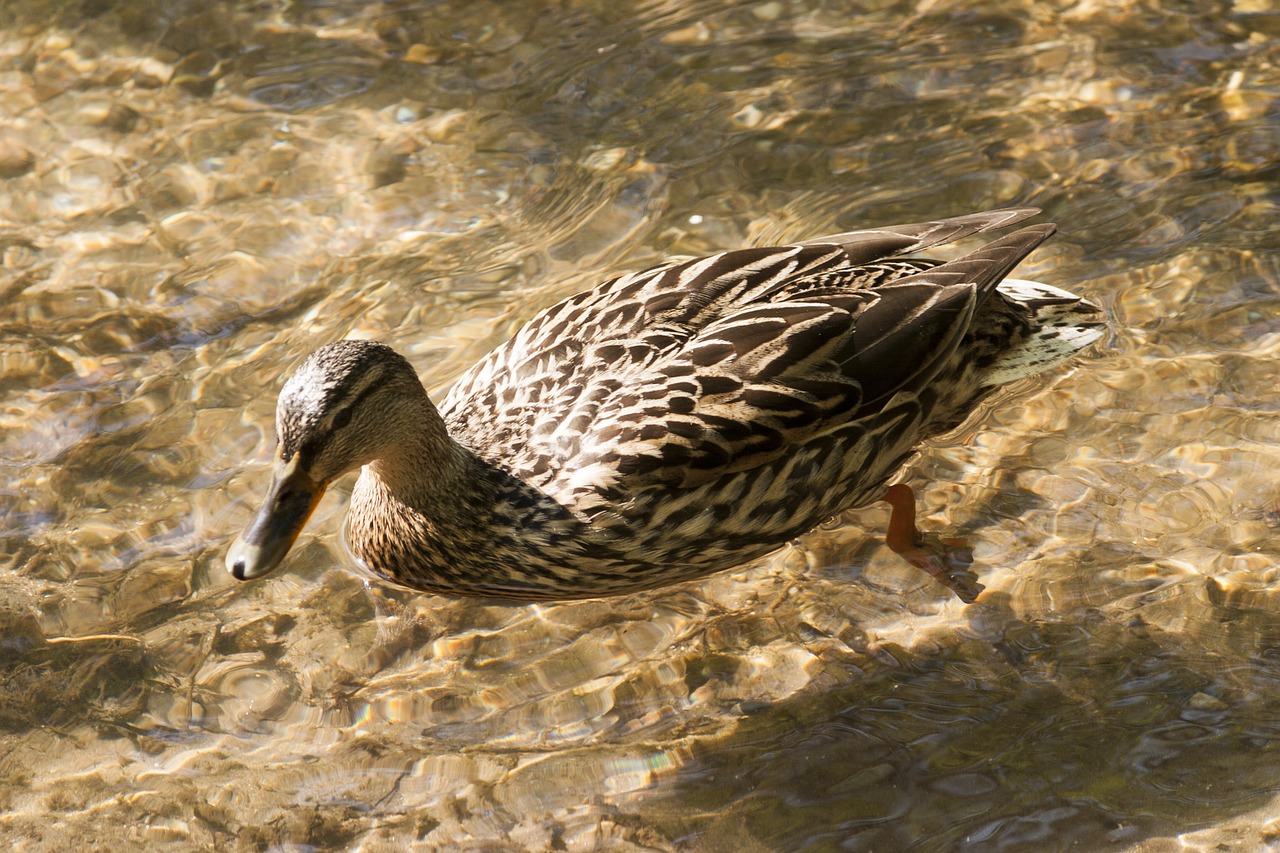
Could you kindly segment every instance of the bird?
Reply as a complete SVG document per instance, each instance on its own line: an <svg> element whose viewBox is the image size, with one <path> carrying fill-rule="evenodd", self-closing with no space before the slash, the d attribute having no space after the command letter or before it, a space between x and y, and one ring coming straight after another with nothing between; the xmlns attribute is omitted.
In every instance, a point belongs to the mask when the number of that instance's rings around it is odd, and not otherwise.
<svg viewBox="0 0 1280 853"><path fill-rule="evenodd" d="M1105 321L1098 305L1052 285L1007 277L1022 260L1055 232L1054 224L1027 224L949 261L919 257L922 251L1018 223L1040 212L1033 208L1010 208L679 259L614 278L545 309L461 376L436 407L408 359L376 340L337 340L310 353L285 382L278 398L273 476L260 508L226 554L227 570L240 581L263 576L282 563L327 488L347 471L362 470L350 496L344 541L356 565L394 584L428 593L530 602L604 597L659 587L736 567L773 552L842 511L885 499L893 507L885 542L968 604L984 589L953 540L937 540L916 528L914 492L897 478L922 441L955 429L998 386L1062 365L1104 333Z"/></svg>

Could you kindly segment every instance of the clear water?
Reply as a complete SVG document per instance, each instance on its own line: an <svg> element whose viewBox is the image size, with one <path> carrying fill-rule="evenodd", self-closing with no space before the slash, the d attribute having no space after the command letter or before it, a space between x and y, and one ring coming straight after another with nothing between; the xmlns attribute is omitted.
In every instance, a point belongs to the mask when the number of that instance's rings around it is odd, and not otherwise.
<svg viewBox="0 0 1280 853"><path fill-rule="evenodd" d="M329 849L916 850L1164 849L1274 846L1280 820L1280 628L1275 587L1280 516L1280 180L1280 16L1268 2L707 2L90 2L7 1L0 10L0 839L61 851L72 837L106 847ZM849 514L755 566L662 591L572 605L503 607L388 590L349 569L337 537L348 482L326 499L285 568L261 582L237 584L223 570L222 555L266 484L276 390L304 353L338 336L376 336L409 354L434 394L541 307L603 278L664 257L1014 204L1037 204L1062 231L1024 270L1104 304L1115 328L1089 358L993 409L978 427L925 451L911 474L929 506L927 526L968 536L988 593L966 608L882 548L885 509Z"/></svg>

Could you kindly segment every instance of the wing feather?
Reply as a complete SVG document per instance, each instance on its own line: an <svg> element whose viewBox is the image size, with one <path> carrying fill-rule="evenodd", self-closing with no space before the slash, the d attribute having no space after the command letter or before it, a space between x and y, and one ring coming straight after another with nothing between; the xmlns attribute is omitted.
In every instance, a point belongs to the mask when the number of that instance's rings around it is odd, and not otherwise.
<svg viewBox="0 0 1280 853"><path fill-rule="evenodd" d="M1024 219L1032 210L1010 210L837 235L796 245L737 250L619 277L549 308L457 382L441 408L452 433L489 459L583 511L603 508L648 485L688 488L774 460L797 444L907 405L954 353L978 307L1016 263L1052 233L1052 226L1026 227L958 260L942 263L893 257Z"/></svg>

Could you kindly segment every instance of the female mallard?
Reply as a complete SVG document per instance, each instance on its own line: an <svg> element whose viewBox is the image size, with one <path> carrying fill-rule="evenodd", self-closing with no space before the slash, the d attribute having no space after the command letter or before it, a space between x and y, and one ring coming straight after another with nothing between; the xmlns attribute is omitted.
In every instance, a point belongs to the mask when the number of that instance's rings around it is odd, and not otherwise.
<svg viewBox="0 0 1280 853"><path fill-rule="evenodd" d="M385 578L422 591L515 599L580 599L654 587L734 567L772 551L842 510L885 498L894 505L888 544L970 602L981 589L966 571L952 569L915 530L912 494L906 486L883 487L924 439L957 426L994 386L1056 366L1101 335L1100 310L1080 297L1046 285L1004 277L1056 229L1047 223L1023 228L945 264L904 255L1022 220L1038 211L1019 208L836 235L785 246L744 249L666 265L613 279L545 310L466 373L436 410L407 360L382 343L340 340L312 353L283 387L278 404L275 473L263 507L226 556L228 568L240 580L261 576L281 563L329 483L361 465L347 521L349 547L364 565Z"/></svg>

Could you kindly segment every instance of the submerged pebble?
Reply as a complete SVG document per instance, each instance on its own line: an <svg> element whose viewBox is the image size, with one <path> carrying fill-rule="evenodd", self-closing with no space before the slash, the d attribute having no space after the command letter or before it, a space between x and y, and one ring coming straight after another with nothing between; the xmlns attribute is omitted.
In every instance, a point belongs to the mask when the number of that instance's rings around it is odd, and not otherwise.
<svg viewBox="0 0 1280 853"><path fill-rule="evenodd" d="M20 177L31 171L35 165L35 156L31 151L19 144L10 140L0 138L0 178L10 179Z"/></svg>

